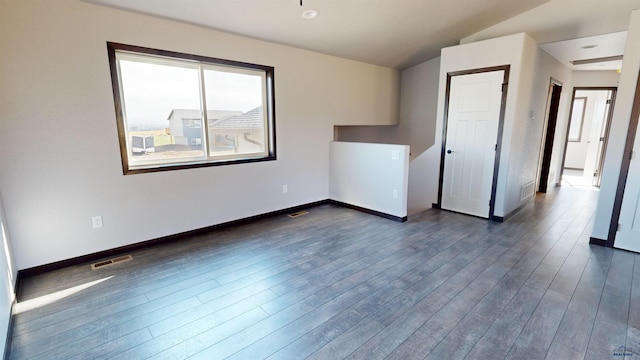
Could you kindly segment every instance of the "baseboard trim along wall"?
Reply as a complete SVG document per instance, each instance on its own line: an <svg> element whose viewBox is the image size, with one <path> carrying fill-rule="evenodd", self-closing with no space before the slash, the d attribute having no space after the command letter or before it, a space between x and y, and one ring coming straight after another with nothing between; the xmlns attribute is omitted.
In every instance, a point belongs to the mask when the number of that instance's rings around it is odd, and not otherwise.
<svg viewBox="0 0 640 360"><path fill-rule="evenodd" d="M97 261L117 256L126 253L154 246L162 243L180 240L186 237L200 234L216 230L227 227L244 224L274 216L283 215L326 204L332 204L345 207L400 222L406 221L407 217L399 217L364 208L333 200L326 199L318 201L249 217L223 223L206 227L179 233L111 249L55 262L30 268L19 270L16 282L16 294L19 294L20 279L60 269L65 267L74 266Z"/></svg>
<svg viewBox="0 0 640 360"><path fill-rule="evenodd" d="M407 216L401 217L396 216L365 208L354 205L349 204L334 200L329 200L329 203L337 205L356 210L374 215L400 222L404 222L407 221Z"/></svg>
<svg viewBox="0 0 640 360"><path fill-rule="evenodd" d="M15 320L14 308L17 301L15 296L10 308L10 315L8 327L7 334L5 341L5 345L3 357L4 360L10 359L11 353L11 340L13 336L13 332Z"/></svg>
<svg viewBox="0 0 640 360"><path fill-rule="evenodd" d="M589 243L592 244L596 245L603 246L607 247L607 240L597 238L593 237L590 237L590 239Z"/></svg>
<svg viewBox="0 0 640 360"><path fill-rule="evenodd" d="M125 253L135 251L162 243L173 241L227 227L244 224L273 216L282 215L321 205L328 204L330 200L323 200L266 213L205 227L179 233L145 241L81 256L21 270L18 271L18 283L22 277L27 277L71 266L94 262L119 255Z"/></svg>
<svg viewBox="0 0 640 360"><path fill-rule="evenodd" d="M499 222L503 222L510 218L520 211L533 203L532 199L530 199L530 200L522 204L518 207L503 217L497 216L493 216L491 220Z"/></svg>

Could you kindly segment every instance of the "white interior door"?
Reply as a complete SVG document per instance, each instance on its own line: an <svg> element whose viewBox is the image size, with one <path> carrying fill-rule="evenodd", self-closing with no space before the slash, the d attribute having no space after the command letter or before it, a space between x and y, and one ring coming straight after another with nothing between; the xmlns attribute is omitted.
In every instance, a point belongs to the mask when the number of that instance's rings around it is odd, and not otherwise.
<svg viewBox="0 0 640 360"><path fill-rule="evenodd" d="M450 86L444 161L441 208L487 218L489 217L492 184L497 136L502 97L503 70L472 74L452 76Z"/></svg>
<svg viewBox="0 0 640 360"><path fill-rule="evenodd" d="M640 252L640 164L637 158L637 155L640 148L640 133L636 131L633 150L634 155L630 162L623 198L619 220L619 226L615 238L614 247L636 252Z"/></svg>
<svg viewBox="0 0 640 360"><path fill-rule="evenodd" d="M598 162L598 158L602 148L601 145L604 141L604 132L609 106L607 102L610 98L611 90L587 90L579 92L588 94L587 101L589 102L587 105L588 111L585 113L592 116L590 129L583 135L587 137L587 146L584 165L583 177L586 184L592 184L595 176L597 176ZM588 122L585 117L585 124Z"/></svg>

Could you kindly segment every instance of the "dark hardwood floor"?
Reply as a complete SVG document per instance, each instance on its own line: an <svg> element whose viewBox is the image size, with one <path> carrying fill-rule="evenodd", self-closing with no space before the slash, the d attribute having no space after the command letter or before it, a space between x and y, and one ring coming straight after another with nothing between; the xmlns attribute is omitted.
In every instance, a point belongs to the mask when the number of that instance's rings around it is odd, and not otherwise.
<svg viewBox="0 0 640 360"><path fill-rule="evenodd" d="M640 304L632 301L640 296L640 258L635 254L588 244L598 192L566 188L538 197L532 204L502 224L434 209L410 217L404 224L333 205L309 208L309 214L296 218L279 216L131 253L133 260L94 270L87 264L22 279L10 348L11 359L224 359L544 359L627 359L640 357Z"/></svg>

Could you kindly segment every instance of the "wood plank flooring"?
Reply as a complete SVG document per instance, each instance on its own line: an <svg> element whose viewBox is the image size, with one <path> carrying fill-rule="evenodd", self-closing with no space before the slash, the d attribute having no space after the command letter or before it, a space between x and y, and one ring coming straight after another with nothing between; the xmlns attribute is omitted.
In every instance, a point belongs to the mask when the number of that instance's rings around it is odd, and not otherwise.
<svg viewBox="0 0 640 360"><path fill-rule="evenodd" d="M404 224L333 205L309 208L309 214L296 218L278 216L131 253L134 260L91 271L89 263L23 279L10 347L10 359L448 359L640 359L640 304L632 300L640 296L640 255L588 244L597 195L594 191L565 188L537 197L534 203L503 223L432 209L411 217Z"/></svg>

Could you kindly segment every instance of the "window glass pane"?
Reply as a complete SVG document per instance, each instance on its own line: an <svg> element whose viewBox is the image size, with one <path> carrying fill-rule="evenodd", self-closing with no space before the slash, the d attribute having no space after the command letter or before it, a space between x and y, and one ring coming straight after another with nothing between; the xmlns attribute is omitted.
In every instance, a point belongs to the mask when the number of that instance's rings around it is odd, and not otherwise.
<svg viewBox="0 0 640 360"><path fill-rule="evenodd" d="M238 70L227 68L216 68L210 67L204 70L205 88L209 135L208 140L209 155L217 157L236 157L244 155L266 154L268 149L265 135L266 117L263 104L265 84L264 71Z"/></svg>
<svg viewBox="0 0 640 360"><path fill-rule="evenodd" d="M134 57L125 57L119 61L123 101L123 108L127 132L127 147L130 166L169 163L198 160L204 158L202 143L204 139L200 101L199 72L197 66L175 66L180 63L170 65L151 59L142 62Z"/></svg>
<svg viewBox="0 0 640 360"><path fill-rule="evenodd" d="M124 174L149 172L260 161L276 160L274 104L273 92L274 82L274 67L107 42L122 163Z"/></svg>
<svg viewBox="0 0 640 360"><path fill-rule="evenodd" d="M570 120L570 124L568 137L568 141L575 142L580 142L584 118L584 111L586 107L586 97L577 97L574 99L573 106Z"/></svg>

